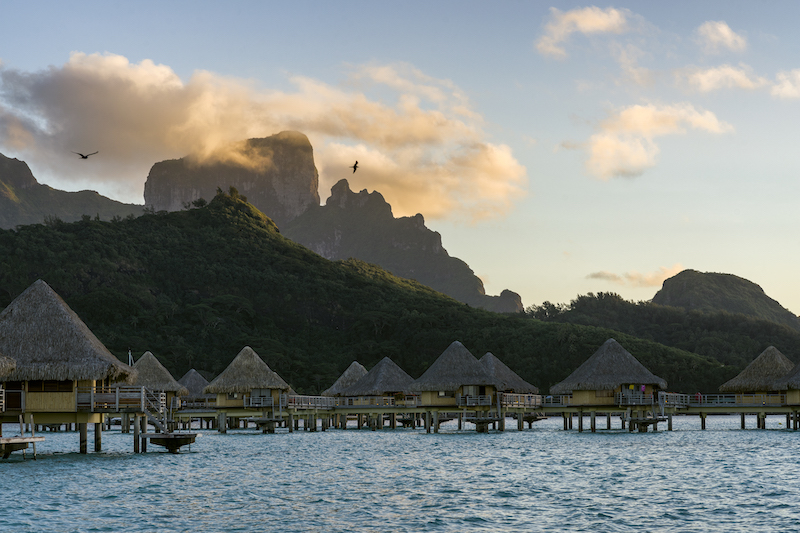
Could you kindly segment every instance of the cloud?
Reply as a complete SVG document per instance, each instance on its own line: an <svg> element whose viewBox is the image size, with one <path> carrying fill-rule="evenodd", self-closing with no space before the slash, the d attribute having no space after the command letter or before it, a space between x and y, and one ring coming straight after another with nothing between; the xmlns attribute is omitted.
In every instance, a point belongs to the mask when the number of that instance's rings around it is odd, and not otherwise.
<svg viewBox="0 0 800 533"><path fill-rule="evenodd" d="M771 88L771 92L772 96L782 99L795 99L800 98L800 69L795 69L790 71L781 71L776 76L776 82Z"/></svg>
<svg viewBox="0 0 800 533"><path fill-rule="evenodd" d="M742 64L737 67L725 64L720 66L707 69L684 69L676 73L676 77L687 84L693 89L702 92L709 92L726 88L737 88L749 90L755 90L769 85L769 81L762 77L753 75L749 66Z"/></svg>
<svg viewBox="0 0 800 533"><path fill-rule="evenodd" d="M655 82L655 77L652 71L644 67L638 65L638 60L646 54L643 51L634 45L628 44L624 46L619 45L615 47L616 58L622 70L623 74L625 80L641 87L651 87Z"/></svg>
<svg viewBox="0 0 800 533"><path fill-rule="evenodd" d="M283 130L297 130L309 135L321 177L321 193L341 178L349 178L355 188L376 188L395 206L395 214L424 214L430 217L460 217L473 220L504 215L525 192L527 173L507 145L490 142L483 130L484 122L463 92L450 81L435 79L406 64L353 66L347 86L335 86L304 76L290 77L291 91L264 90L249 81L198 70L185 82L170 68L146 59L137 64L120 55L73 53L65 65L34 72L0 68L0 149L13 149L34 167L79 183L118 189L129 198L140 195L150 166L160 160L191 155L199 161L228 160L247 162L235 146L243 139L268 136ZM88 165L70 152L101 151ZM357 155L360 173L353 175L347 168Z"/></svg>
<svg viewBox="0 0 800 533"><path fill-rule="evenodd" d="M659 150L653 138L667 135L684 134L688 128L716 133L723 133L733 131L733 126L719 120L712 112L695 109L690 103L681 103L667 106L645 105L634 105L618 111L600 124L600 131L591 137L588 143L589 157L586 163L587 172L603 180L615 177L631 177L641 175L645 170L654 166Z"/></svg>
<svg viewBox="0 0 800 533"><path fill-rule="evenodd" d="M707 21L696 30L697 41L704 49L706 53L713 54L718 53L723 49L737 52L745 50L747 46L747 42L745 38L735 32L723 21Z"/></svg>
<svg viewBox="0 0 800 533"><path fill-rule="evenodd" d="M561 45L574 33L581 33L585 35L606 33L621 34L628 30L628 19L631 13L625 9L621 10L610 8L603 9L594 6L563 12L554 7L550 7L551 19L546 25L544 33L536 43L536 49L543 55L560 59L567 58L567 53Z"/></svg>
<svg viewBox="0 0 800 533"><path fill-rule="evenodd" d="M660 267L657 271L649 273L640 273L636 271L631 271L620 275L605 271L594 272L586 276L589 279L594 279L606 281L620 285L639 288L661 286L665 280L675 275L684 270L684 268L679 262L671 267Z"/></svg>

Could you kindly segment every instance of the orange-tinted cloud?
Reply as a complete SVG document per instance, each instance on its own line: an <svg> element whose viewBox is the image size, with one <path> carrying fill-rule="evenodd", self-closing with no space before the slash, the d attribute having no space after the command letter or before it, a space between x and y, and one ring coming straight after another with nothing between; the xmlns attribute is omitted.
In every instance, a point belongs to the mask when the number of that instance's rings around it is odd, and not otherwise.
<svg viewBox="0 0 800 533"><path fill-rule="evenodd" d="M321 192L344 176L355 182L353 186L378 189L401 215L421 212L430 217L459 216L473 220L503 215L526 190L526 172L506 146L488 141L481 115L472 109L466 96L451 81L432 78L408 65L370 65L353 68L347 88L300 76L290 78L294 91L264 90L247 80L225 77L206 71L197 71L185 82L167 66L145 60L135 65L120 55L73 53L65 65L31 73L0 68L0 146L57 175L92 184L114 184L129 195L140 194L150 166L157 161L191 154L196 160L224 159L245 162L235 143L247 138L268 136L283 130L298 130L308 135L315 149L315 159L320 170ZM86 164L70 152L101 151ZM360 161L357 175L346 174L355 157ZM370 97L370 92L380 92L380 97Z"/></svg>
<svg viewBox="0 0 800 533"><path fill-rule="evenodd" d="M587 279L595 279L608 281L620 285L639 288L653 287L662 285L663 281L675 275L684 270L684 268L681 264L677 263L671 267L660 267L657 271L648 273L640 273L636 271L632 271L621 274L617 274L606 271L595 272L587 275Z"/></svg>

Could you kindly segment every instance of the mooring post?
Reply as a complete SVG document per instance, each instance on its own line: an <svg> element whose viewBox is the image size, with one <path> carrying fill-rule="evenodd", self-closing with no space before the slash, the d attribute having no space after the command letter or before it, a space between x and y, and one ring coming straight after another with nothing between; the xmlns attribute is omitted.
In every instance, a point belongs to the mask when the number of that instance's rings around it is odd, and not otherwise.
<svg viewBox="0 0 800 533"><path fill-rule="evenodd" d="M439 412L438 410L433 412L434 422L434 433L439 433Z"/></svg>
<svg viewBox="0 0 800 533"><path fill-rule="evenodd" d="M134 453L140 453L141 448L140 447L140 427L138 417L138 415L134 415L134 425L133 423L134 435L133 437L134 441Z"/></svg>
<svg viewBox="0 0 800 533"><path fill-rule="evenodd" d="M147 433L148 420L146 415L140 416L141 428L141 434L140 432L141 440L141 452L146 454L147 450L147 438L143 435Z"/></svg>
<svg viewBox="0 0 800 533"><path fill-rule="evenodd" d="M568 429L568 423L567 414L562 412L563 426L564 431L567 431Z"/></svg>
<svg viewBox="0 0 800 533"><path fill-rule="evenodd" d="M79 431L79 454L88 454L88 423L78 423Z"/></svg>
<svg viewBox="0 0 800 533"><path fill-rule="evenodd" d="M596 433L596 412L591 410L590 415L590 428L592 433Z"/></svg>
<svg viewBox="0 0 800 533"><path fill-rule="evenodd" d="M218 416L218 432L222 434L226 434L227 432L227 414L224 412L220 412Z"/></svg>
<svg viewBox="0 0 800 533"><path fill-rule="evenodd" d="M577 415L578 417L578 432L582 432L583 430L583 412L581 411L579 411Z"/></svg>
<svg viewBox="0 0 800 533"><path fill-rule="evenodd" d="M743 431L746 427L745 422L745 413L741 413L740 417L741 419L741 429L743 429Z"/></svg>
<svg viewBox="0 0 800 533"><path fill-rule="evenodd" d="M701 429L704 430L706 429L706 417L705 413L700 413L701 425Z"/></svg>
<svg viewBox="0 0 800 533"><path fill-rule="evenodd" d="M94 452L100 452L102 448L102 439L103 423L94 423Z"/></svg>
<svg viewBox="0 0 800 533"><path fill-rule="evenodd" d="M431 412L426 410L425 415L425 421L426 433L430 433L431 431Z"/></svg>
<svg viewBox="0 0 800 533"><path fill-rule="evenodd" d="M608 430L612 429L611 423L612 425L611 418L611 412L608 412L606 416L606 429Z"/></svg>

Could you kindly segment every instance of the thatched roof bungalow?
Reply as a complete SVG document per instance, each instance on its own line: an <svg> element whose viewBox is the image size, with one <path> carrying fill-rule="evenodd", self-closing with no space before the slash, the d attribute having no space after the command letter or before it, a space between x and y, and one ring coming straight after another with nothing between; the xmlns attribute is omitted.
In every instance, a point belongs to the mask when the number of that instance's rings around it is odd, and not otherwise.
<svg viewBox="0 0 800 533"><path fill-rule="evenodd" d="M196 369L190 369L177 382L188 389L188 394L182 397L182 401L185 407L209 407L211 404L216 405L216 395L212 394L204 394L204 388L210 384Z"/></svg>
<svg viewBox="0 0 800 533"><path fill-rule="evenodd" d="M332 386L321 393L322 396L342 396L343 391L357 382L368 373L365 367L356 361L353 361L341 376L336 381Z"/></svg>
<svg viewBox="0 0 800 533"><path fill-rule="evenodd" d="M342 395L350 398L359 397L377 397L402 395L408 391L408 387L415 380L389 358L385 357L378 363L364 376L356 383L343 391Z"/></svg>
<svg viewBox="0 0 800 533"><path fill-rule="evenodd" d="M176 381L171 374L157 359L150 351L147 351L136 361L133 367L137 370L138 375L133 385L147 388L153 391L166 392L167 405L174 407L179 407L173 402L176 397L188 395L188 389Z"/></svg>
<svg viewBox="0 0 800 533"><path fill-rule="evenodd" d="M246 345L223 372L204 388L204 393L217 394L217 407L259 407L267 405L277 405L280 393L289 393L290 386L262 360L252 348Z"/></svg>
<svg viewBox="0 0 800 533"><path fill-rule="evenodd" d="M0 315L0 353L15 360L16 368L3 378L6 390L20 390L22 394L7 394L6 412L21 408L23 393L26 413L39 413L35 419L41 423L92 422L96 420L75 420L77 388L101 386L122 382L131 383L136 377L136 370L118 360L97 338L70 307L43 280L38 280L16 298ZM57 413L73 413L62 417Z"/></svg>
<svg viewBox="0 0 800 533"><path fill-rule="evenodd" d="M738 393L766 393L787 390L784 388L775 388L783 384L777 382L789 374L795 365L774 346L769 346L742 371L736 376L719 387L719 392Z"/></svg>
<svg viewBox="0 0 800 533"><path fill-rule="evenodd" d="M772 389L776 391L786 391L786 403L789 405L800 405L800 363L792 368L788 373L773 383Z"/></svg>
<svg viewBox="0 0 800 533"><path fill-rule="evenodd" d="M457 397L470 396L474 397L479 396L490 397L494 396L495 388L494 379L489 374L486 369L463 344L455 340L420 377L409 385L409 390L420 394L421 405L438 406L457 406Z"/></svg>
<svg viewBox="0 0 800 533"><path fill-rule="evenodd" d="M593 355L564 380L550 388L550 394L573 394L572 405L613 405L615 393L631 387L637 392L641 392L641 386L645 387L644 394L654 394L656 389L666 389L667 385L666 381L652 373L614 339L608 339Z"/></svg>
<svg viewBox="0 0 800 533"><path fill-rule="evenodd" d="M538 394L538 388L524 380L517 374L490 352L487 352L479 361L493 379L496 387L498 391L519 394Z"/></svg>

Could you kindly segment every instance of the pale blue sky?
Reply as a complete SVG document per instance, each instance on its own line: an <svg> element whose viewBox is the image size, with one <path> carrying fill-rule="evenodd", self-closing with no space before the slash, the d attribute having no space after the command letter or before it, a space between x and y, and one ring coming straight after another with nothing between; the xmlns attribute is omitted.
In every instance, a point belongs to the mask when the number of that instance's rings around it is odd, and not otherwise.
<svg viewBox="0 0 800 533"><path fill-rule="evenodd" d="M795 230L800 162L795 154L800 140L800 39L795 28L800 8L793 2L664 2L599 4L522 2L235 2L39 3L6 1L0 3L5 28L0 33L0 153L26 160L40 181L69 191L88 187L119 200L141 203L144 180L153 162L197 150L210 154L225 142L248 136L266 136L291 127L307 134L314 144L324 201L333 182L347 176L353 189L380 190L398 214L423 213L427 226L440 232L448 252L466 261L484 281L489 295L508 288L521 294L525 305L567 301L585 292L614 291L629 299L651 299L665 277L683 268L736 274L757 283L790 310L800 313L800 289L794 274L800 250ZM102 157L85 165L68 152L96 149ZM346 175L353 156L359 159L359 174Z"/></svg>

